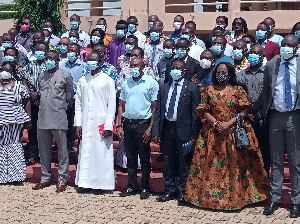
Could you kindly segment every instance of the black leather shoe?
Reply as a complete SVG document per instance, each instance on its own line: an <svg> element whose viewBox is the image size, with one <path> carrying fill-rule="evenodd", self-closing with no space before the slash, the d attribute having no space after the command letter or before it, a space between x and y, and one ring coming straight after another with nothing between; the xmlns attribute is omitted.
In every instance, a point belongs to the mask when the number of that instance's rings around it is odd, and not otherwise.
<svg viewBox="0 0 300 224"><path fill-rule="evenodd" d="M270 215L274 213L274 211L278 208L278 204L279 203L270 201L268 205L264 208L263 214L266 215Z"/></svg>
<svg viewBox="0 0 300 224"><path fill-rule="evenodd" d="M292 207L291 211L290 212L290 218L295 218L300 217L300 204L294 204Z"/></svg>
<svg viewBox="0 0 300 224"><path fill-rule="evenodd" d="M99 195L103 194L104 191L100 189L96 189L92 190L92 193L95 195Z"/></svg>
<svg viewBox="0 0 300 224"><path fill-rule="evenodd" d="M148 190L147 189L143 189L140 194L140 199L145 199L149 198L150 194Z"/></svg>
<svg viewBox="0 0 300 224"><path fill-rule="evenodd" d="M76 189L77 193L82 194L83 194L88 192L92 189L79 187Z"/></svg>
<svg viewBox="0 0 300 224"><path fill-rule="evenodd" d="M125 197L137 194L138 192L138 190L136 189L134 189L130 187L129 187L122 192L120 194L121 197Z"/></svg>
<svg viewBox="0 0 300 224"><path fill-rule="evenodd" d="M177 199L178 203L178 206L182 206L186 205L186 200L185 202L184 195L182 194L180 194Z"/></svg>
<svg viewBox="0 0 300 224"><path fill-rule="evenodd" d="M174 200L175 199L175 195L174 194L166 193L164 195L157 198L156 200L159 202L165 202L170 200Z"/></svg>

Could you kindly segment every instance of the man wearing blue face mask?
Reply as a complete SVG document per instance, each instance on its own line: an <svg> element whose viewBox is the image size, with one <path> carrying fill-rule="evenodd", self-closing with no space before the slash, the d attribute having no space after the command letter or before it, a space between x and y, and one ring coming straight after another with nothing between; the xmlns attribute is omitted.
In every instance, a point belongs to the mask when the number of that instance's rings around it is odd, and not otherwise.
<svg viewBox="0 0 300 224"><path fill-rule="evenodd" d="M197 60L198 61L200 61L200 56L204 49L200 46L191 41L191 39L194 35L193 36L194 32L192 29L188 28L183 28L181 38L184 38L188 40L190 44L189 51L188 55L193 58Z"/></svg>
<svg viewBox="0 0 300 224"><path fill-rule="evenodd" d="M63 192L66 188L69 175L69 158L67 144L67 132L68 128L67 111L73 101L73 83L71 75L66 71L59 69L58 65L59 59L59 53L55 51L48 51L45 55L45 66L46 70L42 72L38 78L39 96L40 101L37 128L38 143L40 155L41 168L42 174L40 183L36 184L33 188L33 190L39 190L49 186L51 181L52 138L53 140L53 136L57 144L58 150L58 159L59 163L58 172L58 182L56 190L57 193Z"/></svg>
<svg viewBox="0 0 300 224"><path fill-rule="evenodd" d="M50 33L50 37L49 41L50 45L55 46L57 46L60 40L60 38L59 38L53 34L53 23L51 21L47 20L43 22L43 29L45 29L49 31Z"/></svg>
<svg viewBox="0 0 300 224"><path fill-rule="evenodd" d="M134 16L129 16L127 20L128 27L128 31L126 35L126 36L133 35L137 37L138 39L138 46L142 48L144 48L145 43L146 41L146 37L143 33L138 30L137 31L138 23L138 19Z"/></svg>
<svg viewBox="0 0 300 224"><path fill-rule="evenodd" d="M57 48L57 50L60 55L60 59L59 66L63 63L67 62L68 60L67 54L68 50L68 46L70 45L70 41L69 38L61 38Z"/></svg>
<svg viewBox="0 0 300 224"><path fill-rule="evenodd" d="M69 37L69 32L72 30L74 30L78 32L79 34L79 38L78 43L80 46L81 47L85 47L89 45L90 41L90 36L85 32L79 28L80 22L81 24L80 18L81 17L75 14L70 17L70 25L71 29L63 34L61 37Z"/></svg>
<svg viewBox="0 0 300 224"><path fill-rule="evenodd" d="M178 15L174 17L174 20L173 25L174 29L175 29L173 33L169 34L167 37L175 41L176 44L177 40L181 38L181 34L182 28L184 24L184 17L180 15Z"/></svg>
<svg viewBox="0 0 300 224"><path fill-rule="evenodd" d="M187 154L183 153L182 146L183 144L188 142L191 144L191 148L194 148L200 129L200 120L196 113L196 108L200 103L200 88L195 84L190 82L185 79L186 65L182 60L175 60L172 64L172 69L170 73L172 78L171 82L162 85L158 94L152 133L155 143L160 144L164 159L164 170L165 192L163 196L157 198L157 201L164 202L175 199L176 195L175 178L176 170L179 174L178 193L177 202L178 200L178 205L184 205L186 200L184 200L186 181L193 153L192 150ZM179 166L175 164L179 161Z"/></svg>
<svg viewBox="0 0 300 224"><path fill-rule="evenodd" d="M134 57L130 63L130 73L132 77L123 82L121 89L120 102L117 125L119 138L125 141L125 146L127 158L128 186L120 195L122 197L130 196L138 193L137 173L138 155L140 156L141 168L142 173L140 198L145 199L149 197L149 182L151 169L150 156L150 148L151 134L156 103L158 90L159 88L158 84L154 79L149 76L145 75L143 71L144 67L144 63L142 58ZM124 123L122 126L122 117L124 117Z"/></svg>
<svg viewBox="0 0 300 224"><path fill-rule="evenodd" d="M152 15L148 17L148 24L149 30L145 32L144 31L144 35L147 37L145 38L148 38L150 37L150 31L151 27L153 27L155 21L159 20L158 16L156 15Z"/></svg>
<svg viewBox="0 0 300 224"><path fill-rule="evenodd" d="M35 52L35 46L37 43L38 42L45 42L45 35L43 31L38 31L33 34L33 47L29 53L27 55L29 61L37 60L37 58Z"/></svg>
<svg viewBox="0 0 300 224"><path fill-rule="evenodd" d="M291 196L292 208L290 212L290 218L296 218L300 216L300 167L299 163L300 143L300 104L299 100L300 96L300 60L296 53L298 49L298 38L293 35L288 35L282 40L280 51L280 57L276 56L270 61L266 65L264 74L263 89L257 103L257 107L262 117L269 119L269 134L271 157L271 178L270 201L264 210L264 215L269 215L273 214L277 207L282 195L282 186L284 178L284 165L285 151L288 157L291 186L292 192Z"/></svg>
<svg viewBox="0 0 300 224"><path fill-rule="evenodd" d="M247 48L247 44L244 39L240 39L233 43L233 46L232 57L234 60L234 64L235 72L238 72L243 70L250 66L246 56L247 56L248 49Z"/></svg>
<svg viewBox="0 0 300 224"><path fill-rule="evenodd" d="M219 63L224 62L234 63L232 62L234 61L232 57L226 56L224 52L226 47L227 41L225 37L221 36L217 36L214 40L211 48L209 49L212 50L214 52L216 59L215 68Z"/></svg>

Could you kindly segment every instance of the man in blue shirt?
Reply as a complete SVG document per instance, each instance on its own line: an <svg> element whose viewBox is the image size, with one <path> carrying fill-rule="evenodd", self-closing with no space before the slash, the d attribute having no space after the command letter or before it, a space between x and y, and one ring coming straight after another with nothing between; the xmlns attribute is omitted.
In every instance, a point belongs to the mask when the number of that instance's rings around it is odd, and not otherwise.
<svg viewBox="0 0 300 224"><path fill-rule="evenodd" d="M226 46L227 42L225 37L221 36L217 36L214 40L210 49L214 52L216 59L215 68L219 63L224 62L228 62L233 64L234 61L233 58L230 57L225 55L224 53Z"/></svg>
<svg viewBox="0 0 300 224"><path fill-rule="evenodd" d="M130 71L131 77L124 82L121 87L120 102L117 125L118 129L118 135L121 140L124 139L127 158L128 182L128 187L119 195L122 197L133 195L138 192L137 175L138 155L140 156L140 160L142 173L141 186L142 190L140 194L140 199L145 199L149 197L149 182L151 169L150 156L150 148L151 134L156 103L159 85L152 77L143 74L144 63L142 58L134 57L130 63ZM122 117L124 117L124 125L122 128Z"/></svg>
<svg viewBox="0 0 300 224"><path fill-rule="evenodd" d="M169 38L175 41L175 44L177 40L181 38L181 34L182 28L184 24L184 17L180 15L177 15L174 19L173 28L174 26L175 31L167 36Z"/></svg>

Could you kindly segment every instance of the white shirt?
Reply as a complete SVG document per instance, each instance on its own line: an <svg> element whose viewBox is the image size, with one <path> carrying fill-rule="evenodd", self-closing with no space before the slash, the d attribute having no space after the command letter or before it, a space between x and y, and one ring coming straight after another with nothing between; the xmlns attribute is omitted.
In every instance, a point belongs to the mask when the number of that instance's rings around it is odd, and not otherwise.
<svg viewBox="0 0 300 224"><path fill-rule="evenodd" d="M198 45L193 44L190 48L190 50L188 54L191 57L197 60L198 61L200 61L200 57L201 53L205 50L203 48Z"/></svg>
<svg viewBox="0 0 300 224"><path fill-rule="evenodd" d="M90 43L90 37L87 33L80 29L78 30L79 36L78 44L81 46L79 47L87 47ZM69 34L70 30L68 31L63 34L62 34L61 38L65 37L68 38L69 38Z"/></svg>
<svg viewBox="0 0 300 224"><path fill-rule="evenodd" d="M276 110L280 112L284 112L289 111L286 107L285 98L285 84L284 80L285 74L285 60L281 58L278 74L275 88L273 105ZM294 106L297 99L298 90L297 89L297 82L296 78L297 70L297 60L295 56L294 58L289 61L289 65L290 79L291 85L292 105ZM299 109L300 107L298 104L295 109Z"/></svg>
<svg viewBox="0 0 300 224"><path fill-rule="evenodd" d="M127 32L126 37L130 36L131 35L136 36L138 39L138 47L145 49L144 48L144 47L146 40L147 39L145 35L138 30L137 30L133 33L129 32L129 31Z"/></svg>
<svg viewBox="0 0 300 224"><path fill-rule="evenodd" d="M166 106L165 116L167 120L172 121L177 121L177 110L180 96L182 88L184 81L184 79L183 79L178 82L173 81L171 85L169 90L168 95ZM173 91L175 87L175 83L178 83L177 88L177 93L175 102L174 109L173 117L169 119L167 116L167 114L169 107L170 102Z"/></svg>

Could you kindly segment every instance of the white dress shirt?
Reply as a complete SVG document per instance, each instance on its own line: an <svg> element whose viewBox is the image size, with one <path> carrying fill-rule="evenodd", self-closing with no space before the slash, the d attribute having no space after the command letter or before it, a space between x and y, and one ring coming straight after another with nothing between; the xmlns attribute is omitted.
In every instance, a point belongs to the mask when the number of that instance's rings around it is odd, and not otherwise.
<svg viewBox="0 0 300 224"><path fill-rule="evenodd" d="M143 33L138 30L137 30L133 33L132 33L128 31L126 35L126 37L130 36L131 35L136 36L138 39L138 47L143 48L144 50L144 46L147 38L146 37Z"/></svg>

